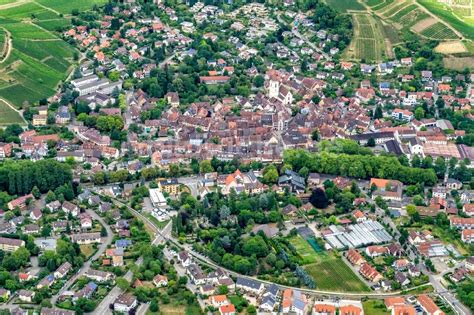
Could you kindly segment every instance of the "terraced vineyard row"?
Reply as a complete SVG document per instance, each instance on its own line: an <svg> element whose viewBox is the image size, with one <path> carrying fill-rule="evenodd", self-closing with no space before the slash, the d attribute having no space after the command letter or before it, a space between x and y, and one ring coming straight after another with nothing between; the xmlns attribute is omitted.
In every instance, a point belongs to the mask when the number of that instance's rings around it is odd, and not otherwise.
<svg viewBox="0 0 474 315"><path fill-rule="evenodd" d="M429 38L438 39L455 39L457 38L456 34L442 23L438 22L427 28L422 31L421 34Z"/></svg>

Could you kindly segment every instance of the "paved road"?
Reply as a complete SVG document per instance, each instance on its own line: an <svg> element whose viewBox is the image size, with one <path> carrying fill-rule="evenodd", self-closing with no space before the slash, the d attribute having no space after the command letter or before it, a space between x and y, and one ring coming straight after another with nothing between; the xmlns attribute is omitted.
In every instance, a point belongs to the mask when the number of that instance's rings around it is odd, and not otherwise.
<svg viewBox="0 0 474 315"><path fill-rule="evenodd" d="M213 262L208 258L194 251L191 245L187 244L180 244L176 239L161 234L161 230L150 220L139 212L119 201L115 199L111 199L119 206L126 206L131 213L141 219L144 223L148 225L155 234L161 235L161 238L166 239L182 250L186 250L194 258L204 265L215 269L219 268L233 276L255 280L257 280L267 285L274 284L271 282L244 275L238 273L218 265ZM283 288L289 288L301 291L310 295L322 296L330 296L348 298L361 298L365 297L382 298L393 296L400 296L402 291L390 292L372 292L356 293L340 292L316 290L288 286L278 285Z"/></svg>
<svg viewBox="0 0 474 315"><path fill-rule="evenodd" d="M294 36L295 36L302 40L309 46L314 50L320 54L327 60L331 60L331 56L325 52L320 48L313 43L305 36L298 32L298 30L291 25L289 25ZM288 25L281 17L280 14L277 14L277 18L280 23Z"/></svg>
<svg viewBox="0 0 474 315"><path fill-rule="evenodd" d="M434 288L436 293L438 293L441 298L446 301L457 314L464 315L469 315L473 313L457 299L455 295L444 287L441 282L441 275L435 275L431 273L427 270L425 266L421 266L421 270L424 274L428 275L430 282Z"/></svg>
<svg viewBox="0 0 474 315"><path fill-rule="evenodd" d="M119 286L114 286L112 290L109 293L101 302L92 313L87 313L90 314L112 314L112 310L110 308L110 304L112 304L116 299L119 295L123 293L123 290L118 287ZM125 279L130 282L131 282L133 275L132 271L129 270L123 277ZM135 263L138 267L143 261L142 257L141 257Z"/></svg>
<svg viewBox="0 0 474 315"><path fill-rule="evenodd" d="M85 274L90 268L91 263L96 260L106 251L107 247L111 244L113 237L113 233L109 225L97 214L93 211L87 208L86 213L88 214L95 220L99 221L101 225L105 227L108 235L104 238L102 238L102 242L99 247L97 251L89 260L85 262L82 268L72 277L66 282L56 295L52 297L51 301L54 306L58 298L65 292L70 289L70 288L76 280Z"/></svg>
<svg viewBox="0 0 474 315"><path fill-rule="evenodd" d="M190 255L203 264L215 269L219 268L231 275L256 280L268 285L273 284L272 282L266 281L237 273L216 264L206 257L194 251L191 245L187 244L181 244L170 235L163 235L162 232L154 223L137 211L129 207L123 203L115 199L112 200L119 206L126 206L132 214L144 221L157 236L154 242L158 240L168 240L182 250L186 250ZM355 293L315 290L280 285L280 287L285 288L297 289L307 294L315 296L326 296L348 298L361 298L365 297L380 298L384 298L392 296L400 296L402 291L390 292ZM468 315L472 313L456 299L454 295L448 292L445 294L446 290L434 277L430 277L430 281L435 288L436 292L441 293L442 297L446 299L457 313L461 315ZM396 239L400 235L393 221L388 217L386 223L390 225L395 231ZM424 286L423 285L412 288L412 289ZM380 213L385 219L384 213ZM383 212L380 208L378 211Z"/></svg>
<svg viewBox="0 0 474 315"><path fill-rule="evenodd" d="M199 193L198 188L198 183L200 183L203 179L203 177L201 176L191 176L187 177L184 177L178 178L178 182L181 184L186 185L190 189L192 196L197 197Z"/></svg>

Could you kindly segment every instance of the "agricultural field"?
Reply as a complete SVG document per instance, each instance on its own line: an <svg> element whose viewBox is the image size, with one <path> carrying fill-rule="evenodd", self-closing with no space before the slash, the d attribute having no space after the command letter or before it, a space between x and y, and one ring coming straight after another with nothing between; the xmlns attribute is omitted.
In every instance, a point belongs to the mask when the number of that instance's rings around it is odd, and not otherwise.
<svg viewBox="0 0 474 315"><path fill-rule="evenodd" d="M0 126L4 126L10 124L16 124L14 123L21 124L25 124L25 122L19 113L15 111L9 106L4 102L0 100Z"/></svg>
<svg viewBox="0 0 474 315"><path fill-rule="evenodd" d="M459 54L468 53L469 51L465 44L463 42L459 41L450 41L446 42L441 42L435 49L436 52L441 53L446 55ZM472 50L470 53L473 54Z"/></svg>
<svg viewBox="0 0 474 315"><path fill-rule="evenodd" d="M361 60L365 60L366 62L375 61L381 61L388 54L386 36L384 33L384 28L379 20L374 17L367 14L354 14L354 38L346 53L346 57L350 59Z"/></svg>
<svg viewBox="0 0 474 315"><path fill-rule="evenodd" d="M383 0L378 2L380 2L380 3L373 6L372 9L378 11L376 10L381 10L386 7L388 6L396 0ZM376 0L374 1L379 1L377 0Z"/></svg>
<svg viewBox="0 0 474 315"><path fill-rule="evenodd" d="M370 290L346 264L341 258L332 253L323 252L316 254L316 261L315 263L304 266L304 268L315 280L317 289L321 290L355 292L369 292Z"/></svg>
<svg viewBox="0 0 474 315"><path fill-rule="evenodd" d="M41 99L52 96L55 92L59 83L66 78L72 69L74 58L78 53L76 49L61 39L57 31L70 25L70 20L60 14L69 14L72 9L84 10L92 7L93 4L103 4L105 0L83 0L79 1L49 0L40 0L36 2L26 1L20 5L10 6L0 10L0 29L10 32L12 37L12 49L9 57L0 64L0 97L20 108L25 102L34 103ZM0 34L3 40L4 42L4 34Z"/></svg>
<svg viewBox="0 0 474 315"><path fill-rule="evenodd" d="M457 37L455 33L445 25L440 22L438 22L420 32L422 33L421 34L426 37L434 39L441 39L439 40L448 39L456 39Z"/></svg>
<svg viewBox="0 0 474 315"><path fill-rule="evenodd" d="M438 17L446 22L455 29L468 39L474 40L474 24L472 18L467 18L459 17L454 14L453 9L448 6L438 2L435 0L417 0L419 4L420 4L432 13Z"/></svg>
<svg viewBox="0 0 474 315"><path fill-rule="evenodd" d="M332 7L336 10L341 12L354 11L352 10L359 11L363 11L366 9L365 8L362 4L355 0L326 0L326 3Z"/></svg>
<svg viewBox="0 0 474 315"><path fill-rule="evenodd" d="M87 10L91 8L95 5L103 5L107 3L107 0L82 0L78 1L64 0L35 0L40 4L46 6L51 9L60 13L65 14L70 14L73 10L77 10L82 11Z"/></svg>
<svg viewBox="0 0 474 315"><path fill-rule="evenodd" d="M420 8L420 7L410 0L408 1L400 1L394 2L386 7L382 10L378 10L377 12L386 19L394 24L397 28L410 27L416 24L422 20L427 18L430 16Z"/></svg>

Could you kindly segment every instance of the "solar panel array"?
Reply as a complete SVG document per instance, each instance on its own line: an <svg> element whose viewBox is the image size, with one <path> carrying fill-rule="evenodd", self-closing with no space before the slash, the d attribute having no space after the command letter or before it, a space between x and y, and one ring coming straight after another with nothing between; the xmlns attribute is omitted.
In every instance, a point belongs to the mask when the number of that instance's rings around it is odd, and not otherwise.
<svg viewBox="0 0 474 315"><path fill-rule="evenodd" d="M380 223L376 221L368 220L367 221L349 226L346 228L339 226L331 225L329 228L332 233L324 235L327 242L334 248L341 249L345 247L352 248L360 247L372 244L378 244L390 242L392 238Z"/></svg>

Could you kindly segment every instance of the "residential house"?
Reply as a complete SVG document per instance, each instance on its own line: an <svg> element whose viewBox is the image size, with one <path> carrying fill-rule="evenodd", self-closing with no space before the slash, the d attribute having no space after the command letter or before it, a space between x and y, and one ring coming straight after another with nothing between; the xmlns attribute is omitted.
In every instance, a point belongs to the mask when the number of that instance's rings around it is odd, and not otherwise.
<svg viewBox="0 0 474 315"><path fill-rule="evenodd" d="M113 306L115 311L125 313L127 313L137 307L138 303L136 297L129 293L123 293L115 300Z"/></svg>
<svg viewBox="0 0 474 315"><path fill-rule="evenodd" d="M428 295L424 294L418 296L417 301L418 305L420 306L427 315L444 315L445 313L439 309L439 308L435 303Z"/></svg>
<svg viewBox="0 0 474 315"><path fill-rule="evenodd" d="M185 251L182 251L178 253L177 258L179 262L180 262L182 266L186 268L187 267L193 263L192 258L189 254L189 253Z"/></svg>
<svg viewBox="0 0 474 315"><path fill-rule="evenodd" d="M25 246L25 242L22 240L10 238L0 237L0 250L2 250L8 252L13 252L20 248Z"/></svg>
<svg viewBox="0 0 474 315"><path fill-rule="evenodd" d="M402 199L403 185L400 181L396 180L391 180L375 178L371 178L370 182L369 187L375 187L375 191L373 191L372 195L372 199L374 199L378 196L385 200L394 201L401 201Z"/></svg>
<svg viewBox="0 0 474 315"><path fill-rule="evenodd" d="M81 244L87 244L100 243L101 241L101 237L99 232L93 232L89 233L84 233L72 234L71 236L71 240L76 243Z"/></svg>
<svg viewBox="0 0 474 315"><path fill-rule="evenodd" d="M168 285L168 280L166 276L160 275L156 275L153 279L153 284L157 287L164 287Z"/></svg>
<svg viewBox="0 0 474 315"><path fill-rule="evenodd" d="M27 194L29 195L22 196L13 200L9 202L8 202L7 206L9 210L13 210L17 207L21 210L22 210L27 207L26 206L28 202L28 200L33 200L34 198L32 194Z"/></svg>
<svg viewBox="0 0 474 315"><path fill-rule="evenodd" d="M348 250L346 254L346 257L348 260L352 265L356 265L358 266L363 264L364 262L365 264L365 260L360 253L356 250L351 248L351 249Z"/></svg>
<svg viewBox="0 0 474 315"><path fill-rule="evenodd" d="M236 287L236 288L248 293L258 296L263 293L264 287L263 283L256 280L246 278L238 277L237 276Z"/></svg>
<svg viewBox="0 0 474 315"><path fill-rule="evenodd" d="M35 292L33 291L27 290L23 290L23 289L18 292L18 296L21 301L27 303L32 303L33 301L34 295L35 297Z"/></svg>
<svg viewBox="0 0 474 315"><path fill-rule="evenodd" d="M70 214L69 213L74 217L76 217L80 212L80 210L78 206L68 201L64 201L62 205L62 209L66 214Z"/></svg>
<svg viewBox="0 0 474 315"><path fill-rule="evenodd" d="M323 301L319 302L320 301L316 301L313 308L312 315L336 315L336 306Z"/></svg>
<svg viewBox="0 0 474 315"><path fill-rule="evenodd" d="M382 280L383 276L373 267L369 264L367 263L363 263L360 268L358 272L368 280L376 283Z"/></svg>
<svg viewBox="0 0 474 315"><path fill-rule="evenodd" d="M72 269L72 265L68 262L63 262L65 263L61 264L53 274L55 279L60 279L66 276L68 272Z"/></svg>
<svg viewBox="0 0 474 315"><path fill-rule="evenodd" d="M305 181L304 177L301 176L297 173L293 171L288 169L289 170L286 170L284 175L280 176L278 180L278 185L281 187L289 187L291 191L296 192L304 192L306 187Z"/></svg>
<svg viewBox="0 0 474 315"><path fill-rule="evenodd" d="M98 270L89 269L85 274L86 277L90 279L98 282L102 282L111 281L115 279L115 275L113 273L109 272L102 271Z"/></svg>

